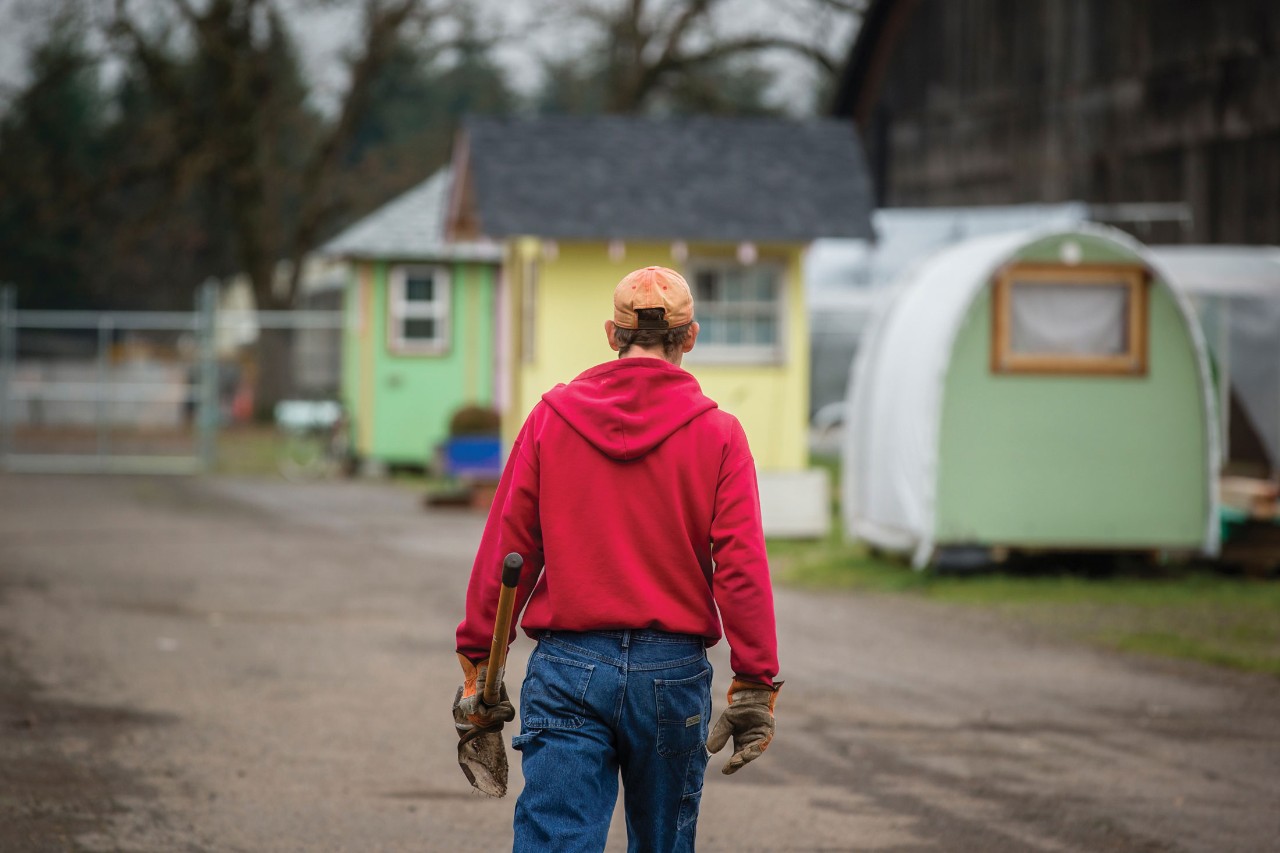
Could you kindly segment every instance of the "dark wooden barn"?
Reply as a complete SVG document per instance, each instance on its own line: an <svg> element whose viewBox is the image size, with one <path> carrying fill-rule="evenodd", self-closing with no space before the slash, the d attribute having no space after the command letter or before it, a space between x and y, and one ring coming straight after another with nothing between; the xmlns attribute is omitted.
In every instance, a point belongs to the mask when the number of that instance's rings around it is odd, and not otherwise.
<svg viewBox="0 0 1280 853"><path fill-rule="evenodd" d="M861 129L882 206L968 205L1084 200L1111 220L1153 242L1280 244L1280 4L1272 0L1122 0L871 0L838 90L834 112L854 119Z"/></svg>

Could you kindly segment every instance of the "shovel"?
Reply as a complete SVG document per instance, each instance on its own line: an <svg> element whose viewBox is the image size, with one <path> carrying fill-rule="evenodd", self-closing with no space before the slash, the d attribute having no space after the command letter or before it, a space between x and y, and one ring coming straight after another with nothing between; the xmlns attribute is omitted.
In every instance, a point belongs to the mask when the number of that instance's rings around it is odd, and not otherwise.
<svg viewBox="0 0 1280 853"><path fill-rule="evenodd" d="M504 796L507 790L508 764L500 728L485 729L474 727L461 736L458 746L458 763L471 785L485 795L497 798ZM509 553L504 560L501 586L482 701L487 705L496 705L500 700L508 640L516 592L524 559L518 553Z"/></svg>

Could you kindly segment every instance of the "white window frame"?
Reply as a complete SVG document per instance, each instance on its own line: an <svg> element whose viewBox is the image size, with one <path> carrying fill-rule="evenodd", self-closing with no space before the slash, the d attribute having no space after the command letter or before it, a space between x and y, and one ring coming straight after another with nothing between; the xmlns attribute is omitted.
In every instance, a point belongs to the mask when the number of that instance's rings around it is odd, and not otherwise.
<svg viewBox="0 0 1280 853"><path fill-rule="evenodd" d="M388 321L387 340L392 353L406 355L440 355L448 352L450 343L451 309L451 277L447 267L440 265L396 265L390 270L388 296ZM406 299L406 283L410 276L430 274L435 284L435 298L429 302L411 302ZM409 339L404 336L404 323L413 319L435 319L437 334L431 340Z"/></svg>
<svg viewBox="0 0 1280 853"><path fill-rule="evenodd" d="M693 290L695 302L695 320L701 321L709 316L716 317L718 304L709 305L699 297L697 289L697 275L703 272L723 272L733 270L754 270L763 269L773 272L776 285L775 297L772 303L777 335L774 344L746 344L712 343L700 334L699 340L689 357L698 363L709 364L777 365L785 362L787 349L789 286L785 264L766 260L746 265L730 259L699 259L690 261L686 268L686 278ZM764 303L754 302L750 305L761 305Z"/></svg>

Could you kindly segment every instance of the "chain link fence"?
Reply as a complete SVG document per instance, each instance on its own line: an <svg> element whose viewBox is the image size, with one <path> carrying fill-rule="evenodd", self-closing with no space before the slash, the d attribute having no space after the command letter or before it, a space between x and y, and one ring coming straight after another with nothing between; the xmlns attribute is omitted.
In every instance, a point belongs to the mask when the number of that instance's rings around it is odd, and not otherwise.
<svg viewBox="0 0 1280 853"><path fill-rule="evenodd" d="M0 288L0 469L14 472L195 473L213 470L217 462L219 432L235 425L271 424L276 402L287 399L335 400L338 394L342 320L339 291L314 301L321 307L295 311L220 310L216 286L203 287L191 312L55 311L21 310L11 288Z"/></svg>

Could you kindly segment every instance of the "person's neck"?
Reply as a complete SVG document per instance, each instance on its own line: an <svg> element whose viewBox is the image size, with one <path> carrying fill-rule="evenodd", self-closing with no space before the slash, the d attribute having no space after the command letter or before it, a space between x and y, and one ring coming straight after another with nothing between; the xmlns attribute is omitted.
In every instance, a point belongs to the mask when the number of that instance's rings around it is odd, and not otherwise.
<svg viewBox="0 0 1280 853"><path fill-rule="evenodd" d="M674 359L666 357L665 353L660 349L655 350L647 349L633 345L624 353L619 354L619 359L636 358L647 358L660 360L672 364L677 367L681 366L683 352L677 352Z"/></svg>

